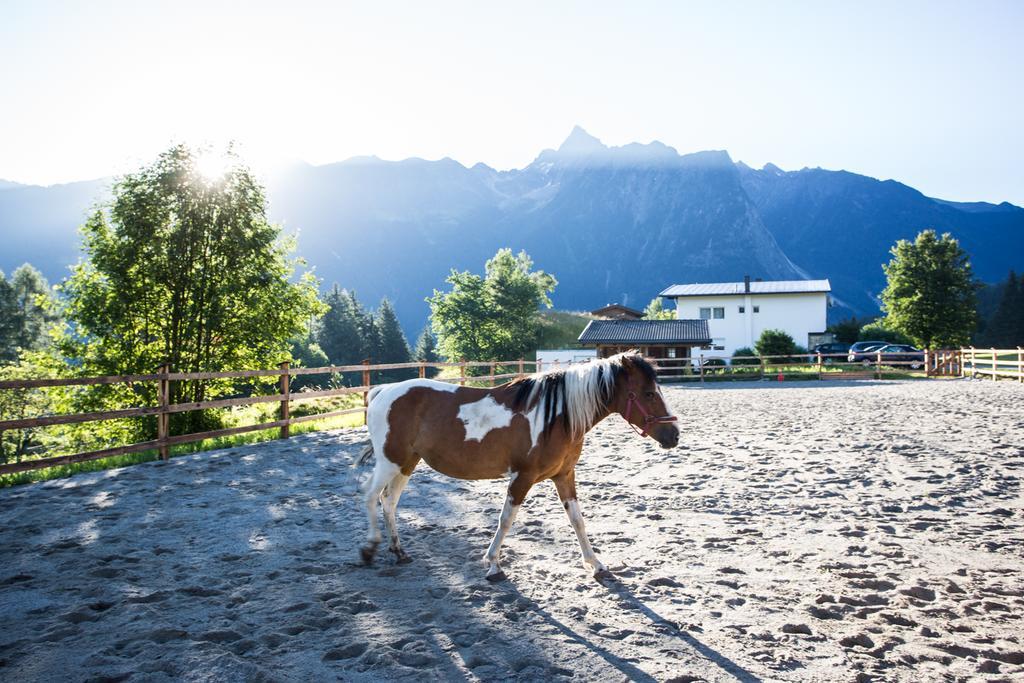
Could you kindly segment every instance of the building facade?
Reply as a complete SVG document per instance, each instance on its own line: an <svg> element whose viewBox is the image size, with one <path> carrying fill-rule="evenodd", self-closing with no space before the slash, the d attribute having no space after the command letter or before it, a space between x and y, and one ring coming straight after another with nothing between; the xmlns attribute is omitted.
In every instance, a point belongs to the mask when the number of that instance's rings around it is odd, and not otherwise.
<svg viewBox="0 0 1024 683"><path fill-rule="evenodd" d="M707 321L711 344L708 355L731 356L734 351L743 347L752 347L765 329L779 329L789 334L797 344L809 348L826 332L830 285L829 280L773 281L751 280L747 277L743 282L673 285L659 294L675 301L677 319L698 319Z"/></svg>

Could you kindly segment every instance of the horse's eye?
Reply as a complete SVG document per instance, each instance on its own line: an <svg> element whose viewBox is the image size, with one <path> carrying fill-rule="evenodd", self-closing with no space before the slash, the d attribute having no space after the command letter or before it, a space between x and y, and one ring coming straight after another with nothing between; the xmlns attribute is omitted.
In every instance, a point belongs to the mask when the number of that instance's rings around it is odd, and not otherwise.
<svg viewBox="0 0 1024 683"><path fill-rule="evenodd" d="M655 392L650 391L646 391L645 395L647 399L652 399L656 396Z"/></svg>

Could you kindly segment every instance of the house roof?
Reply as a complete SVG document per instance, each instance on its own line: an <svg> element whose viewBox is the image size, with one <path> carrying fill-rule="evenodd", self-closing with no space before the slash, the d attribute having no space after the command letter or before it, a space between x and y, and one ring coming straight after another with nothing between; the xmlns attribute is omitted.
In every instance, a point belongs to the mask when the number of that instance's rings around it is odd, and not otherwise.
<svg viewBox="0 0 1024 683"><path fill-rule="evenodd" d="M600 316L611 316L615 314L619 314L636 319L642 318L644 313L621 304L613 303L598 309L591 311L591 315Z"/></svg>
<svg viewBox="0 0 1024 683"><path fill-rule="evenodd" d="M711 344L711 339L706 320L592 320L579 336L578 341L583 344Z"/></svg>
<svg viewBox="0 0 1024 683"><path fill-rule="evenodd" d="M828 279L818 280L755 281L749 281L749 294L827 293L832 290ZM658 296L671 297L700 296L733 295L741 295L747 293L744 282L727 282L723 283L699 283L679 285L672 285L661 292Z"/></svg>

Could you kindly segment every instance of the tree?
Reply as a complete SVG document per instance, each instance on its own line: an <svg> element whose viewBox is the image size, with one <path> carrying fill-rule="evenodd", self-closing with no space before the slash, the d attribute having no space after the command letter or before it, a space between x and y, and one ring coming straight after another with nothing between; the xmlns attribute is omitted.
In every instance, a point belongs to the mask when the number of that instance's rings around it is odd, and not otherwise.
<svg viewBox="0 0 1024 683"><path fill-rule="evenodd" d="M431 324L441 353L450 360L509 360L521 357L534 347L539 327L539 310L541 306L551 307L549 295L557 284L556 278L542 271L532 271L533 262L524 251L514 256L509 248L498 250L494 257L486 262L484 276L453 270L447 281L452 287L450 292L435 291L427 300L431 308Z"/></svg>
<svg viewBox="0 0 1024 683"><path fill-rule="evenodd" d="M20 325L17 310L17 298L13 287L4 276L0 270L0 364L18 360L18 339L20 331Z"/></svg>
<svg viewBox="0 0 1024 683"><path fill-rule="evenodd" d="M428 325L422 331L417 341L415 349L413 352L413 359L420 362L429 363L434 363L438 361L438 356L436 350L436 339ZM427 367L425 373L428 378L436 376L439 372L438 368Z"/></svg>
<svg viewBox="0 0 1024 683"><path fill-rule="evenodd" d="M406 363L411 362L412 358L408 343L402 331L393 307L388 299L383 298L374 318L374 326L380 346L379 356L374 360L379 363ZM387 382L399 381L416 376L416 371L412 369L396 369L379 372L380 380Z"/></svg>
<svg viewBox="0 0 1024 683"><path fill-rule="evenodd" d="M913 344L913 340L901 332L893 328L892 323L886 318L880 318L865 325L861 328L855 341L876 341L894 344Z"/></svg>
<svg viewBox="0 0 1024 683"><path fill-rule="evenodd" d="M797 352L798 348L793 339L789 334L782 330L776 329L764 329L755 344L755 349L758 355L763 356L791 356Z"/></svg>
<svg viewBox="0 0 1024 683"><path fill-rule="evenodd" d="M852 344L859 340L859 336L861 329L872 318L863 318L851 317L828 326L826 330L834 335L837 342Z"/></svg>
<svg viewBox="0 0 1024 683"><path fill-rule="evenodd" d="M289 339L302 332L308 319L323 312L312 273L293 276L301 262L288 256L295 243L281 239L280 228L267 222L264 190L229 148L225 156L226 170L219 178L207 178L199 171L202 153L180 144L161 154L153 164L121 178L115 185L109 209L94 212L82 229L85 257L62 288L67 300L67 314L75 327L62 341L67 355L81 359L85 370L107 374L149 373L168 362L175 371L189 372L264 368L289 356ZM171 401L200 401L238 388L232 381L171 382ZM172 429L192 428L203 421L201 414L187 413L172 422ZM154 388L139 384L138 392L152 392Z"/></svg>
<svg viewBox="0 0 1024 683"><path fill-rule="evenodd" d="M732 355L732 364L737 366L742 365L759 365L760 362L755 351L749 347L740 347L735 350Z"/></svg>
<svg viewBox="0 0 1024 683"><path fill-rule="evenodd" d="M38 270L26 263L15 270L8 282L0 271L0 361L16 361L20 351L32 351L41 350L49 344L49 332L56 319L56 303L52 297L49 284Z"/></svg>
<svg viewBox="0 0 1024 683"><path fill-rule="evenodd" d="M672 309L665 309L662 297L655 297L644 310L644 319L653 320L668 320L675 319L676 315Z"/></svg>
<svg viewBox="0 0 1024 683"><path fill-rule="evenodd" d="M936 235L935 230L926 230L919 233L914 242L900 240L890 249L893 257L883 268L889 282L880 296L888 323L892 328L906 335L917 345L924 348L937 348L963 345L969 342L972 333L976 326L976 289L968 256L950 234Z"/></svg>
<svg viewBox="0 0 1024 683"><path fill-rule="evenodd" d="M997 307L986 327L984 338L986 344L994 347L1005 348L1012 348L1024 343L1024 285L1012 269L1006 281L1002 287L1002 293Z"/></svg>
<svg viewBox="0 0 1024 683"><path fill-rule="evenodd" d="M331 365L349 365L359 363L366 358L365 343L362 337L360 313L361 309L354 294L341 289L336 283L324 298L328 309L318 324L316 335L318 343L329 359Z"/></svg>
<svg viewBox="0 0 1024 683"><path fill-rule="evenodd" d="M324 367L330 365L330 361L317 342L313 333L306 333L289 339L291 362L291 367ZM296 375L290 378L290 391L299 391L309 388L318 388L322 386L322 375L304 374L306 375Z"/></svg>

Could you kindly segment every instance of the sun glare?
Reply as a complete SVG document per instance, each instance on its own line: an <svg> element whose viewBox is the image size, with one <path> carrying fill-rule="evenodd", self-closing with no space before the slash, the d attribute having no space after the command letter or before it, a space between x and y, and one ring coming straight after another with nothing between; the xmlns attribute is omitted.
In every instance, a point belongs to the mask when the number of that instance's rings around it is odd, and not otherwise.
<svg viewBox="0 0 1024 683"><path fill-rule="evenodd" d="M230 169L233 163L232 159L227 155L210 151L206 151L199 155L195 160L195 167L199 174L208 182L216 182L225 176Z"/></svg>

